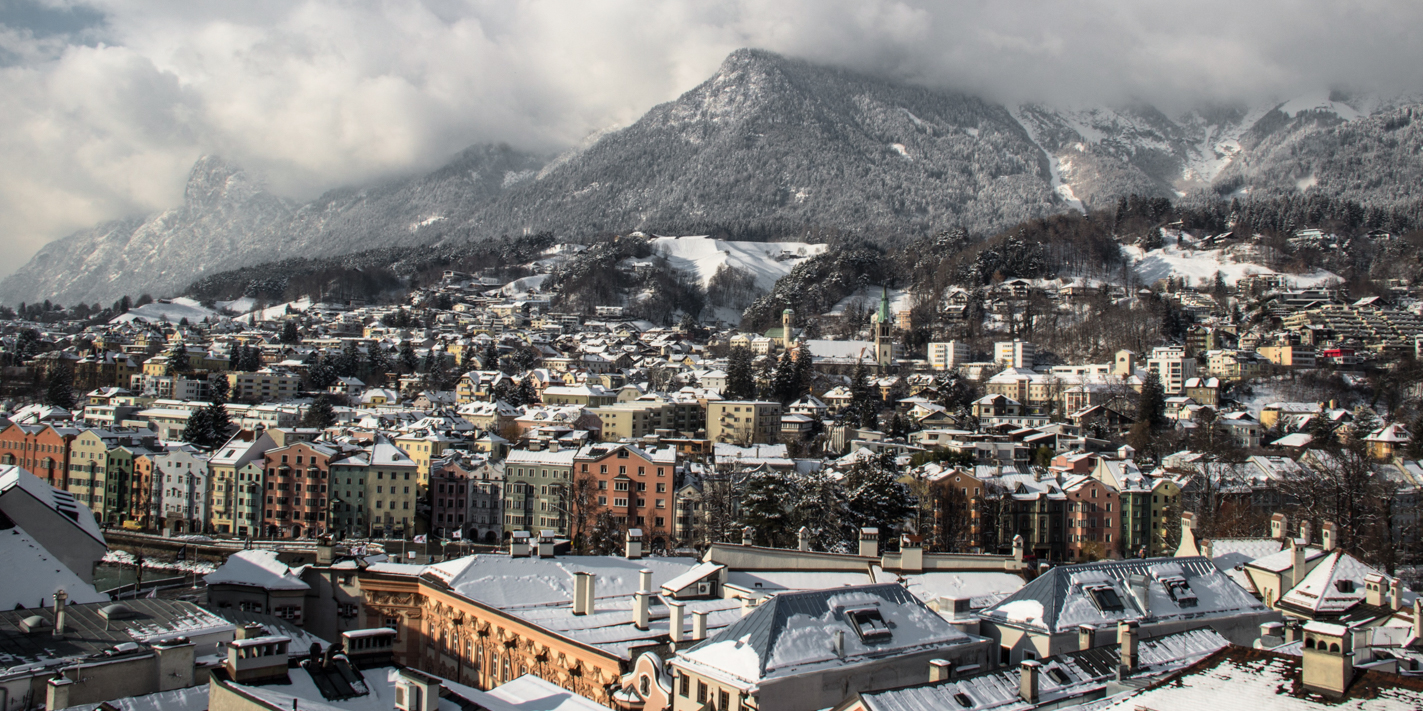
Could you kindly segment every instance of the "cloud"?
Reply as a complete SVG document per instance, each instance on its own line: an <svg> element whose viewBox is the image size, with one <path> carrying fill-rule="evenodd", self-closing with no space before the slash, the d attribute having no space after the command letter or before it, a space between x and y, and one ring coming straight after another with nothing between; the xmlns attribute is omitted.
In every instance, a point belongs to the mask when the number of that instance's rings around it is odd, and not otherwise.
<svg viewBox="0 0 1423 711"><path fill-rule="evenodd" d="M1255 102L1333 87L1388 93L1418 91L1423 3L1223 2L1164 3L991 1L942 3L877 0L569 0L210 0L31 0L8 3L0 14L0 215L0 274L10 271L46 241L100 221L178 205L187 169L201 153L220 153L267 177L276 192L300 199L328 188L431 168L470 143L502 140L526 149L558 151L607 126L625 124L707 78L729 51L748 45L916 82L979 93L998 100L1080 104L1142 100L1176 111L1201 102Z"/></svg>

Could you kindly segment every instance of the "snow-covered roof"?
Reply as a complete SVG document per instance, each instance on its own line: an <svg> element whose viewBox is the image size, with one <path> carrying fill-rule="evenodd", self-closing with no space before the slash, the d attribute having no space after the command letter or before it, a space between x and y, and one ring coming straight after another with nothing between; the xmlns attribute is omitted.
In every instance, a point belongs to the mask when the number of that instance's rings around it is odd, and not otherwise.
<svg viewBox="0 0 1423 711"><path fill-rule="evenodd" d="M102 532L88 507L79 504L69 492L55 488L24 469L16 466L0 466L0 499L13 492L23 491L41 503L57 512L85 533L102 544L106 544Z"/></svg>
<svg viewBox="0 0 1423 711"><path fill-rule="evenodd" d="M1225 617L1241 614L1268 612L1267 608L1223 573L1208 559L1200 557L1121 560L1057 567L1040 576L1004 601L980 613L986 621L1054 633L1071 631L1084 624L1107 627L1122 621L1150 619L1156 621L1173 619ZM1128 576L1139 574L1147 576L1148 606L1144 607L1127 587ZM1162 581L1168 579L1182 579L1191 594L1191 602L1178 602Z"/></svg>
<svg viewBox="0 0 1423 711"><path fill-rule="evenodd" d="M10 610L18 607L38 607L47 602L53 606L53 594L60 589L66 591L72 603L107 602L108 596L96 591L93 585L85 582L27 533L16 526L7 530L0 530L0 571L4 571L6 583L0 586L0 609Z"/></svg>
<svg viewBox="0 0 1423 711"><path fill-rule="evenodd" d="M221 584L239 585L257 587L269 590L308 590L309 586L293 573L287 565L279 561L277 552L266 550L243 550L232 554L222 566L204 578L209 586Z"/></svg>
<svg viewBox="0 0 1423 711"><path fill-rule="evenodd" d="M1308 610L1320 615L1340 614L1360 602L1365 598L1364 577L1380 572L1346 553L1337 550L1332 552L1309 572L1301 582L1281 596L1280 603L1291 608Z"/></svg>
<svg viewBox="0 0 1423 711"><path fill-rule="evenodd" d="M899 584L835 588L808 592L790 592L771 597L750 613L722 631L687 650L677 652L677 661L704 674L743 685L756 684L770 678L804 674L934 649L946 649L980 639L959 631ZM836 632L843 634L843 654L837 652L830 641Z"/></svg>

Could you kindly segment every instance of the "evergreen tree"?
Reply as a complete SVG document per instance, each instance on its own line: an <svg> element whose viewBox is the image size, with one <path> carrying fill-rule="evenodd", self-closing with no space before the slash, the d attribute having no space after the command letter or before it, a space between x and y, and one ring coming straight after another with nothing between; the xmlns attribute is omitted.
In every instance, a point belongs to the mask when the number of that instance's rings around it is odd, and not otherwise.
<svg viewBox="0 0 1423 711"><path fill-rule="evenodd" d="M74 410L77 404L72 385L72 374L67 364L58 360L48 373L45 397L46 404L67 410Z"/></svg>
<svg viewBox="0 0 1423 711"><path fill-rule="evenodd" d="M213 428L212 413L209 408L205 407L194 411L189 416L182 435L183 440L196 447L203 448L209 448L217 436Z"/></svg>
<svg viewBox="0 0 1423 711"><path fill-rule="evenodd" d="M753 528L755 544L772 547L788 547L795 539L791 526L791 518L786 508L788 497L793 497L792 482L777 474L765 471L757 471L749 474L741 485L739 526Z"/></svg>
<svg viewBox="0 0 1423 711"><path fill-rule="evenodd" d="M279 339L281 343L288 344L295 344L300 342L301 338L295 319L289 318L285 320L282 332Z"/></svg>
<svg viewBox="0 0 1423 711"><path fill-rule="evenodd" d="M367 372L369 376L376 380L383 380L385 374L391 370L391 364L387 355L379 343L371 343L368 348L367 357Z"/></svg>
<svg viewBox="0 0 1423 711"><path fill-rule="evenodd" d="M323 394L317 397L308 408L301 422L301 427L324 429L337 423L333 407L327 395Z"/></svg>
<svg viewBox="0 0 1423 711"><path fill-rule="evenodd" d="M824 469L802 475L792 492L791 514L792 524L798 534L800 527L808 529L812 550L828 552L849 552L852 538L848 518L848 504L845 491L841 481Z"/></svg>
<svg viewBox="0 0 1423 711"><path fill-rule="evenodd" d="M813 388L814 374L813 358L807 344L801 343L797 348L794 370L795 393L791 400L793 401L811 393Z"/></svg>
<svg viewBox="0 0 1423 711"><path fill-rule="evenodd" d="M226 405L229 394L229 385L225 376L219 375L210 379L210 403L205 409L207 413L207 427L210 433L207 446L215 447L225 442L233 427Z"/></svg>
<svg viewBox="0 0 1423 711"><path fill-rule="evenodd" d="M889 540L893 532L898 530L904 519L914 510L915 500L906 484L898 481L895 470L884 468L878 461L862 459L851 466L845 477L845 485L850 519L857 528L874 527L879 529L881 540Z"/></svg>
<svg viewBox="0 0 1423 711"><path fill-rule="evenodd" d="M498 350L496 344L491 340L485 347L480 358L480 369L485 370L496 370L498 366Z"/></svg>
<svg viewBox="0 0 1423 711"><path fill-rule="evenodd" d="M785 405L795 400L798 396L798 388L796 380L795 363L791 357L790 351L783 351L777 362L771 377L771 390L774 399Z"/></svg>
<svg viewBox="0 0 1423 711"><path fill-rule="evenodd" d="M516 392L521 405L533 405L539 403L539 397L532 383L532 377L526 377L520 381Z"/></svg>
<svg viewBox="0 0 1423 711"><path fill-rule="evenodd" d="M331 363L333 374L339 377L357 377L361 364L361 359L359 349L355 341L349 340L343 346L341 352L333 358Z"/></svg>
<svg viewBox="0 0 1423 711"><path fill-rule="evenodd" d="M170 351L166 368L166 375L172 376L187 372L190 368L190 363L185 343L180 342L177 346Z"/></svg>
<svg viewBox="0 0 1423 711"><path fill-rule="evenodd" d="M851 377L850 392L851 400L848 406L847 419L851 424L866 428L872 428L876 426L879 409L878 399L872 391L866 366L861 359L856 365Z"/></svg>
<svg viewBox="0 0 1423 711"><path fill-rule="evenodd" d="M1154 374L1148 373L1143 384L1137 403L1137 423L1144 423L1153 430L1157 430L1165 425L1165 397L1164 388L1159 378Z"/></svg>
<svg viewBox="0 0 1423 711"><path fill-rule="evenodd" d="M749 349L741 347L731 348L726 375L726 390L723 394L727 400L745 400L754 398L756 394L756 386L753 373L752 355Z"/></svg>
<svg viewBox="0 0 1423 711"><path fill-rule="evenodd" d="M1367 437L1382 426L1378 417L1372 409L1363 405L1355 407L1352 413L1353 418L1349 430L1351 439L1362 440Z"/></svg>
<svg viewBox="0 0 1423 711"><path fill-rule="evenodd" d="M414 350L412 342L409 339L402 341L399 352L398 361L402 372L407 373L412 373L419 367L419 360Z"/></svg>
<svg viewBox="0 0 1423 711"><path fill-rule="evenodd" d="M315 390L325 390L337 383L339 376L337 370L333 365L332 361L341 361L339 354L336 358L328 359L323 356L319 356L316 362L308 368L307 376L309 387Z"/></svg>

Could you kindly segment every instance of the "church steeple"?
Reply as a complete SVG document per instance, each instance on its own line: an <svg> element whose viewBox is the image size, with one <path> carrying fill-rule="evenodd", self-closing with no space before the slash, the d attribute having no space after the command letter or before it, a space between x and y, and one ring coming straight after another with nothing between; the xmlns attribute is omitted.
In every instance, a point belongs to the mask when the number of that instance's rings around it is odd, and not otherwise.
<svg viewBox="0 0 1423 711"><path fill-rule="evenodd" d="M882 294L878 312L873 316L875 349L877 370L882 373L886 372L893 364L892 319L887 291L887 287L882 287Z"/></svg>

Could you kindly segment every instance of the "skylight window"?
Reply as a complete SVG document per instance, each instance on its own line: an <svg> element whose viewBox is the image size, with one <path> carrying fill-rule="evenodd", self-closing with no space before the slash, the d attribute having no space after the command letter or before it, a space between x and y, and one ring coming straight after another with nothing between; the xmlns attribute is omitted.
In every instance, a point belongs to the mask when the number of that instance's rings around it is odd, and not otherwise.
<svg viewBox="0 0 1423 711"><path fill-rule="evenodd" d="M965 694L961 692L953 694L953 697L958 704L963 708L969 708L973 706L973 701Z"/></svg>
<svg viewBox="0 0 1423 711"><path fill-rule="evenodd" d="M1053 667L1048 670L1047 674L1052 680L1060 685L1064 685L1068 684L1070 680L1064 670L1059 667Z"/></svg>
<svg viewBox="0 0 1423 711"><path fill-rule="evenodd" d="M892 633L888 625L883 618L879 610L875 608L866 608L847 611L847 616L852 621L861 640L867 642L880 641L889 639Z"/></svg>
<svg viewBox="0 0 1423 711"><path fill-rule="evenodd" d="M1183 576L1168 576L1158 579L1173 601L1180 607L1195 607L1198 603L1198 599Z"/></svg>
<svg viewBox="0 0 1423 711"><path fill-rule="evenodd" d="M1120 597L1112 586L1093 586L1085 589L1091 596L1098 609L1103 612L1111 612L1122 611L1126 608Z"/></svg>

